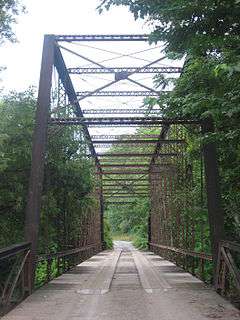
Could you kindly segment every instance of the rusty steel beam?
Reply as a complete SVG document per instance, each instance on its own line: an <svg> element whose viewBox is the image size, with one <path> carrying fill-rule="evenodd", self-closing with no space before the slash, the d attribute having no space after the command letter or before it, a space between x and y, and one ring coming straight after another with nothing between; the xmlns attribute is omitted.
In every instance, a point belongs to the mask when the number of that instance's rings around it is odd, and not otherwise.
<svg viewBox="0 0 240 320"><path fill-rule="evenodd" d="M130 191L130 188L120 189L122 188L111 189L107 188L103 190L103 194L106 194L111 193L111 195L114 191L114 193L118 192L117 193L121 192L125 194L128 194L129 192L138 193L138 192L143 193L141 192L145 193L148 193L149 191L149 189L140 189L136 188L138 189L132 189L132 187Z"/></svg>
<svg viewBox="0 0 240 320"><path fill-rule="evenodd" d="M215 142L210 141L203 144L203 151L205 171L207 198L208 214L210 230L210 236L212 252L213 261L214 277L214 285L217 286L218 276L217 271L218 259L218 255L219 245L220 241L224 239L224 213L223 209L221 205L221 193L220 189L218 164L217 159L217 150ZM215 131L214 124L212 119L205 119L202 124L202 133L205 134L213 133Z"/></svg>
<svg viewBox="0 0 240 320"><path fill-rule="evenodd" d="M105 190L110 190L111 187L116 187L117 189L120 188L120 189L122 188L127 190L128 189L136 188L141 189L148 189L149 185L145 185L139 186L138 184L134 184L134 182L128 181L130 182L126 181L127 182L123 184L122 182L118 182L117 184L112 185L106 184L108 185L103 185L103 188L105 188ZM142 182L137 182L140 183Z"/></svg>
<svg viewBox="0 0 240 320"><path fill-rule="evenodd" d="M149 196L150 195L142 194L144 195L138 194L140 195L136 195L130 194L132 195L125 195L127 196L121 195L107 196L104 198L113 198L111 199L116 198L135 198L141 196L141 198L144 197L148 198Z"/></svg>
<svg viewBox="0 0 240 320"><path fill-rule="evenodd" d="M88 126L90 128L95 128L93 127L102 128L107 128L105 127L113 128L117 128L119 127L124 128L122 127L127 128L131 127L134 128L143 127L147 127L159 129L160 125L159 123L139 123L140 122L130 123L125 122L121 123L117 122L112 123L106 122L98 122L100 123L95 122L93 125L93 123L89 123Z"/></svg>
<svg viewBox="0 0 240 320"><path fill-rule="evenodd" d="M99 144L97 145L104 144L154 144L159 140L153 139L135 139L124 140L120 139L122 140L92 140L93 144Z"/></svg>
<svg viewBox="0 0 240 320"><path fill-rule="evenodd" d="M101 149L105 148L109 149L113 144L114 146L114 143L110 144L108 143L102 144L104 143L100 144L94 143L95 148L101 148ZM137 151L138 150L138 146L140 145L144 145L139 143L138 144L136 143L130 143L130 141L127 145L130 147L132 147L132 151L134 147L135 148L137 148L133 150ZM151 144L151 146L155 144L153 143L148 143L148 144L149 149Z"/></svg>
<svg viewBox="0 0 240 320"><path fill-rule="evenodd" d="M150 166L147 164L101 164L101 167L104 168L115 168L119 167L120 168L145 168Z"/></svg>
<svg viewBox="0 0 240 320"><path fill-rule="evenodd" d="M77 97L79 97L81 99L85 97L91 97L89 96L96 97L94 96L103 97L112 97L139 96L146 96L150 97L155 96L159 96L163 94L167 94L169 92L165 91L160 91L156 92L152 91L142 91L144 90L135 91L131 90L133 91L98 91L94 92L88 91L81 91L77 92ZM112 82L115 83L116 81Z"/></svg>
<svg viewBox="0 0 240 320"><path fill-rule="evenodd" d="M128 117L113 116L115 117L100 117L96 118L92 117L85 117L84 120L89 121L94 121L94 120L98 121L102 120L103 121L120 121L118 120L125 121L137 120L141 121L145 120L146 121L152 121L150 120L156 121L156 120L162 123L163 124L169 123L171 124L176 122L178 124L180 121L180 124L186 122L183 120L176 120L166 119L162 117L153 117L147 116L144 118L136 116L137 117L132 117L126 116ZM70 118L70 120L83 120L83 118ZM62 119L65 120L69 120L67 119Z"/></svg>
<svg viewBox="0 0 240 320"><path fill-rule="evenodd" d="M149 166L149 162L137 161L136 163L136 159L134 162L130 162L130 159L129 162L125 163L118 158L113 158L115 159L108 159L108 161L100 162L102 166L103 165L116 165L114 164L119 165L133 165L137 164L141 165L145 165Z"/></svg>
<svg viewBox="0 0 240 320"><path fill-rule="evenodd" d="M127 178L109 178L111 179L107 178L105 178L104 177L103 182L106 181L127 181L125 182L132 181L148 181L148 177L144 178L145 177L139 178L125 177Z"/></svg>
<svg viewBox="0 0 240 320"><path fill-rule="evenodd" d="M85 67L81 67L69 68L68 71L71 74L119 74L126 77L131 73L145 73L143 74L150 73L152 74L157 73L179 73L183 72L181 67L161 66L156 66L158 67L113 67L107 68Z"/></svg>
<svg viewBox="0 0 240 320"><path fill-rule="evenodd" d="M147 195L148 194L148 190L140 190L134 191L134 190L129 193L128 192L130 191L123 192L126 190L113 190L111 193L110 190L105 191L107 192L103 192L103 195L107 196L110 195L110 196L117 195L129 195L133 193L134 195L141 194Z"/></svg>
<svg viewBox="0 0 240 320"><path fill-rule="evenodd" d="M170 124L166 123L168 124L165 124L162 128L161 132L159 136L159 139L156 145L151 161L150 165L153 165L155 163L156 159L157 158L163 144L163 141L165 141L168 132L170 127Z"/></svg>
<svg viewBox="0 0 240 320"><path fill-rule="evenodd" d="M129 181L130 182L124 183L119 182L116 184L108 184L110 183L103 184L103 187L115 187L113 186L120 187L128 187L126 188L134 186L137 187L147 187L149 186L149 182L148 184L141 184L141 182L138 182L137 184L133 182Z"/></svg>
<svg viewBox="0 0 240 320"><path fill-rule="evenodd" d="M113 109L115 108L108 109L104 109L98 108L100 109L85 109L83 110L83 114L95 114L93 115L100 114L111 114L109 115L116 114L139 114L144 115L148 114L152 115L161 112L161 110L151 109L153 110L141 109L133 109L135 108L129 109Z"/></svg>
<svg viewBox="0 0 240 320"><path fill-rule="evenodd" d="M54 63L55 44L55 40L54 36L45 36L44 39L39 87L36 114L36 121L33 138L32 155L31 169L29 183L28 195L25 216L25 241L31 243L31 248L30 255L27 262L28 276L31 283L30 294L34 288L34 284L38 243L38 238L40 219L41 202L43 186L45 157L47 141L48 122L51 99L52 75Z"/></svg>
<svg viewBox="0 0 240 320"><path fill-rule="evenodd" d="M139 41L144 42L148 41L148 35L144 34L133 34L135 35L129 34L120 34L116 35L106 34L101 35L99 34L91 35L86 34L82 35L55 35L55 40L58 41L71 42L94 41Z"/></svg>
<svg viewBox="0 0 240 320"><path fill-rule="evenodd" d="M131 187L127 188L126 186L126 188L118 186L117 188L104 188L103 190L103 194L115 192L126 191L125 193L132 192L136 193L137 192L144 192L148 193L149 192L149 188L145 189L146 188L141 189L143 188L129 188Z"/></svg>
<svg viewBox="0 0 240 320"><path fill-rule="evenodd" d="M108 205L117 205L115 204L120 205L130 205L135 203L136 202L124 201L126 202L120 201L113 201L115 202L111 201L112 202L108 201L105 201L105 204Z"/></svg>
<svg viewBox="0 0 240 320"><path fill-rule="evenodd" d="M181 144L185 143L185 140L175 139L170 139L166 140L162 139L134 139L124 140L120 139L122 140L92 140L92 143L95 144L134 144L154 144L158 142L162 144Z"/></svg>
<svg viewBox="0 0 240 320"><path fill-rule="evenodd" d="M117 157L141 157L139 158L146 157L152 157L153 155L153 153L97 153L98 157ZM160 153L159 156L168 157L177 156L180 154L176 153Z"/></svg>
<svg viewBox="0 0 240 320"><path fill-rule="evenodd" d="M108 187L149 187L149 183L147 184L126 184L126 185L124 184L120 185L122 184L103 184L103 188Z"/></svg>
<svg viewBox="0 0 240 320"><path fill-rule="evenodd" d="M131 134L133 135L122 134L124 135L91 135L91 138L94 139L99 139L101 140L110 139L114 140L113 139L119 140L117 139L145 139L158 138L159 136L160 135L155 135L151 134L147 135L146 134L142 135L136 134L137 135Z"/></svg>
<svg viewBox="0 0 240 320"><path fill-rule="evenodd" d="M182 124L199 124L198 120L175 119L168 119L156 117L120 117L108 118L104 117L98 118L89 118L79 117L76 117L72 118L51 118L50 121L51 124L66 125L104 125L115 124L132 125L130 124L145 125L149 124L152 125L156 124L159 125Z"/></svg>
<svg viewBox="0 0 240 320"><path fill-rule="evenodd" d="M134 166L139 164L140 165L149 166L149 162L145 162L141 161L138 160L136 164L136 161L132 162L129 162L125 163L120 160L122 159L116 158L112 159L108 159L108 161L104 162L106 161L102 162L102 161L100 162L101 166L108 165L114 166L116 163L117 167L119 165L124 165L122 166L126 165L129 166L133 165Z"/></svg>
<svg viewBox="0 0 240 320"><path fill-rule="evenodd" d="M83 117L83 114L79 103L77 100L77 98L75 90L70 77L67 71L67 69L61 52L59 48L60 47L55 47L55 61L54 63L57 70L60 78L65 89L67 95L72 106L74 106L74 111L77 117ZM91 141L91 137L89 133L88 129L84 123L83 125L83 130L88 142L90 151L91 153L95 159L96 164L100 169L99 165L99 161L96 155L96 152L93 145Z"/></svg>
<svg viewBox="0 0 240 320"><path fill-rule="evenodd" d="M136 171L110 171L112 172L108 171L107 172L105 171L101 173L104 175L113 175L118 174L127 175L132 174L136 175L143 174L141 175L146 174L147 174L150 172L147 170L145 171L138 171L140 172ZM97 171L96 174L99 174Z"/></svg>

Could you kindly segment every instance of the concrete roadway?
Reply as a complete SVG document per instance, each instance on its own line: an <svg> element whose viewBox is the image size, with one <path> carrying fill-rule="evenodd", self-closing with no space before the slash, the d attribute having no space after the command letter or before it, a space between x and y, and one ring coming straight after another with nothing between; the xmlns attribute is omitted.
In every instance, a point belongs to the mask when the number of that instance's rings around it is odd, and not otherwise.
<svg viewBox="0 0 240 320"><path fill-rule="evenodd" d="M134 249L130 242L118 241L115 245L114 251L104 251L79 265L69 272L55 279L37 291L16 308L3 318L3 320L108 320L193 320L220 319L227 320L240 319L239 311L199 280L177 267L172 263L150 252L140 252Z"/></svg>

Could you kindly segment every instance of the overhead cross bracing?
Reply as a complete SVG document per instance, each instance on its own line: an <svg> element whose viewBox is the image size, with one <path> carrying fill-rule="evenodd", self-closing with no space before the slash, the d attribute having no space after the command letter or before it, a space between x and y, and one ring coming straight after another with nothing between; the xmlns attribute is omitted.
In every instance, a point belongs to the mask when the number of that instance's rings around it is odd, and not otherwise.
<svg viewBox="0 0 240 320"><path fill-rule="evenodd" d="M166 95L172 90L171 86L155 88L153 77L159 74L177 78L182 71L182 64L178 65L161 54L160 47L155 44L149 45L147 41L147 35L62 35L54 37L57 43L57 53L58 61L56 67L60 75L58 91L58 100L53 109L49 120L50 126L64 128L69 125L84 129L90 150L89 156L96 161L96 175L101 178L103 199L124 196L127 191L130 196L136 197L142 189L145 193L140 196L148 196L149 178L149 166L156 157L162 158L167 164L180 155L185 142L181 137L177 139L169 137L165 128L171 125L185 123L185 119L176 119L172 120L163 118L159 107L148 108L144 106L143 98L157 98L162 95ZM139 127L144 129L150 127L154 129L153 133L143 134L139 132ZM114 194L110 193L109 187L113 190ZM159 151L159 144L164 147ZM114 50L111 42L114 41ZM190 124L196 121L189 121Z"/></svg>
<svg viewBox="0 0 240 320"><path fill-rule="evenodd" d="M133 109L135 108L129 109L125 109L109 108L107 109L83 109L83 114L105 115L110 115L114 114L123 115L125 114L140 115L144 116L149 115L153 116L154 115L159 115L161 112L161 110L157 109L149 109L151 110L140 108L142 109Z"/></svg>
<svg viewBox="0 0 240 320"><path fill-rule="evenodd" d="M138 90L132 91L122 91L118 90L120 91L98 91L94 92L88 91L80 91L76 93L79 98L78 100L82 100L82 98L89 97L89 96L106 97L149 97L156 96L156 97L164 94L168 92L164 91L162 92L160 91L151 90L149 91Z"/></svg>
<svg viewBox="0 0 240 320"><path fill-rule="evenodd" d="M83 68L77 67L79 68L69 68L68 71L71 74L103 74L110 73L122 75L122 77L127 76L131 73L144 73L148 74L149 72L150 74L157 73L155 74L164 73L181 73L182 69L183 68L177 67L142 67L144 68L124 67L104 68L99 67L97 68L93 68L81 67Z"/></svg>
<svg viewBox="0 0 240 320"><path fill-rule="evenodd" d="M181 124L186 124L184 123L192 124L196 124L198 123L194 120L188 122L183 119L179 119L178 121L171 122L171 120L165 119L161 117L110 117L99 117L95 118L91 117L92 118L82 117L70 117L68 118L51 118L50 123L50 124L55 125L53 124L62 125L84 125L84 124L88 126L101 126L124 125L133 125L146 126L150 125L151 127L154 125L158 125L158 126L176 123Z"/></svg>

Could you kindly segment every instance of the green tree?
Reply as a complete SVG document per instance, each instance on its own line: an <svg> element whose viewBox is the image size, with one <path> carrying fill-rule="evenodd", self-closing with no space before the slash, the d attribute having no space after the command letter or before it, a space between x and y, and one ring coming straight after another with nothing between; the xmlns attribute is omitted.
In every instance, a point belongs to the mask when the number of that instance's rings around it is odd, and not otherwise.
<svg viewBox="0 0 240 320"><path fill-rule="evenodd" d="M22 6L18 0L1 0L0 3L0 44L2 44L5 40L9 40L13 42L17 40L14 33L12 29L12 25L17 22L16 21L16 16L25 11L25 7L23 5Z"/></svg>
<svg viewBox="0 0 240 320"><path fill-rule="evenodd" d="M208 0L204 1L188 0L105 0L100 2L99 10L109 9L113 5L126 5L136 18L145 18L153 25L154 30L149 37L150 42L163 41L163 50L170 58L186 57L184 68L180 78L175 83L175 89L169 94L157 99L151 99L147 101L150 107L157 103L162 109L163 116L172 117L202 118L211 116L215 121L216 133L210 137L215 140L218 146L222 193L226 224L227 237L239 240L240 220L239 208L240 188L240 149L239 145L240 135L239 125L240 107L240 55L239 50L240 24L239 20L240 12L240 0ZM156 79L156 84L161 87L167 80L159 76Z"/></svg>
<svg viewBox="0 0 240 320"><path fill-rule="evenodd" d="M135 18L146 18L156 28L150 37L150 41L164 41L165 45L165 51L168 52L182 55L186 53L205 55L211 52L221 52L225 48L230 49L239 48L239 39L240 25L239 21L240 9L240 0L218 0L214 1L210 0L201 1L197 0L109 0L102 0L99 7L101 12L104 8L109 9L111 5L121 5L128 6L130 11L134 14Z"/></svg>
<svg viewBox="0 0 240 320"><path fill-rule="evenodd" d="M54 133L50 130L48 136L48 149L45 162L45 173L41 215L40 234L40 252L62 250L67 248L80 246L85 230L85 219L91 214L91 208L97 213L97 206L94 191L96 185L92 160L86 157L86 147L81 130L72 127L62 131L60 135ZM0 215L1 232L0 237L0 246L5 246L23 241L24 219L24 211L26 203L29 176L31 161L31 149L36 101L33 90L22 93L14 93L7 96L0 102Z"/></svg>

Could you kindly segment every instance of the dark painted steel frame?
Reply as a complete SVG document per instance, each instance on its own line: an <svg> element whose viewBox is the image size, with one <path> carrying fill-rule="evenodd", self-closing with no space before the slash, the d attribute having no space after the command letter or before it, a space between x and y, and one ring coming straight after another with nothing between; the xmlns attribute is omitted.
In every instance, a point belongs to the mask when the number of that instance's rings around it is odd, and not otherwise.
<svg viewBox="0 0 240 320"><path fill-rule="evenodd" d="M38 98L36 117L36 123L33 140L32 160L25 224L25 238L27 242L31 242L31 252L28 259L32 288L33 289L38 239L38 233L40 216L41 196L43 186L44 164L49 116L49 111L51 92L52 76L53 66L55 65L71 104L75 108L75 112L77 119L72 119L66 124L84 124L85 132L86 136L89 140L91 153L95 159L98 170L101 175L110 174L128 174L133 175L148 174L150 171L138 172L102 172L98 159L87 128L88 124L101 124L108 125L109 123L120 124L152 124L164 125L159 138L160 139L151 162L155 160L161 147L162 141L166 137L166 133L170 124L199 124L199 120L175 119L140 119L115 119L115 121L106 118L89 121L85 120L78 101L78 95L75 91L65 64L60 50L55 41L147 41L148 37L144 35L108 35L60 36L46 35L44 41ZM219 180L217 165L216 148L215 144L211 142L204 145L203 150L204 155L208 203L208 207L211 235L211 240L213 252L214 269L216 272L217 252L218 242L223 238L223 215L220 203ZM213 126L211 121L203 121L202 128L204 133L213 131ZM128 92L127 95L135 94L140 95L144 92L138 92ZM117 92L110 92L118 96L125 93ZM142 178L135 178L136 182L142 180ZM102 95L110 94L103 91ZM147 91L143 94L148 95L150 91ZM94 92L91 92L91 96L94 96ZM62 124L58 122L56 119L55 123ZM131 178L126 179L130 182ZM155 94L151 92L151 95Z"/></svg>

